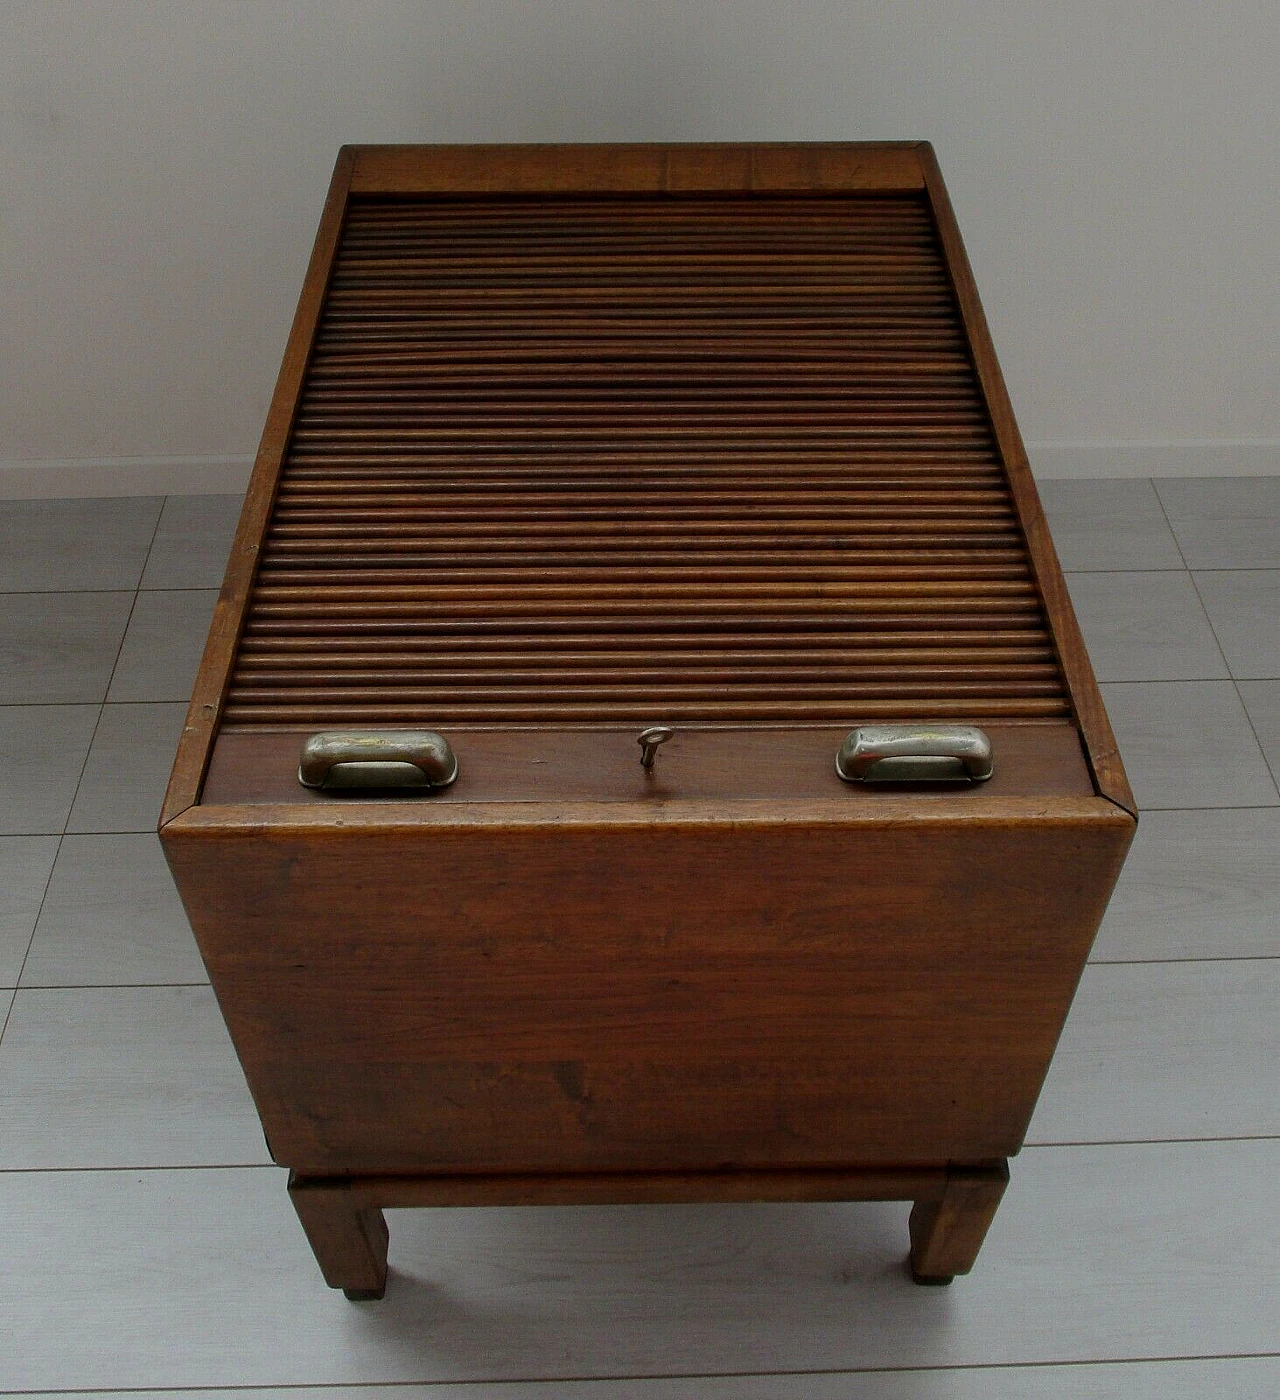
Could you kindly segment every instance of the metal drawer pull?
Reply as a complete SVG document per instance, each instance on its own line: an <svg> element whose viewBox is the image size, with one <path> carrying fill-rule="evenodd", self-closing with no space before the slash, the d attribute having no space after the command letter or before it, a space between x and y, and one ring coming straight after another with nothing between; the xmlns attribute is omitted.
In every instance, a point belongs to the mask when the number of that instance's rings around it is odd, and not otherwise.
<svg viewBox="0 0 1280 1400"><path fill-rule="evenodd" d="M836 772L847 782L979 782L990 778L993 771L992 748L988 736L977 727L954 725L890 725L861 727L851 731L836 756Z"/></svg>
<svg viewBox="0 0 1280 1400"><path fill-rule="evenodd" d="M303 746L298 775L301 784L311 789L407 788L435 790L452 785L458 774L458 762L449 742L437 732L425 730L390 730L382 731L327 731L312 735Z"/></svg>

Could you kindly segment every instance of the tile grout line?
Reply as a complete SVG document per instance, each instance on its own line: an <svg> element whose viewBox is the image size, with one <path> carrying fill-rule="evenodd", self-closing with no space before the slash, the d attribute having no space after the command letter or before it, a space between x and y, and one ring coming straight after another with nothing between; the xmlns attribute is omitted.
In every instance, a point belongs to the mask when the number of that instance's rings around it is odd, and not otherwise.
<svg viewBox="0 0 1280 1400"><path fill-rule="evenodd" d="M1247 568L1234 568L1192 569L1188 566L1177 567L1173 566L1159 568L1102 568L1096 569L1078 568L1062 568L1065 576L1092 574L1152 574L1185 572L1204 573L1280 573L1280 567L1271 567L1259 569Z"/></svg>
<svg viewBox="0 0 1280 1400"><path fill-rule="evenodd" d="M1139 959L1135 958L1123 959L1089 960L1085 966L1144 966L1189 963L1208 963L1263 962L1280 961L1280 954L1267 954L1263 953L1218 956Z"/></svg>
<svg viewBox="0 0 1280 1400"><path fill-rule="evenodd" d="M1144 686L1204 684L1218 684L1224 682L1234 682L1234 678L1229 673L1222 676L1197 676L1183 677L1169 676L1153 679L1099 680L1099 684L1110 686L1138 685ZM1280 676L1247 677L1248 681L1274 682L1280 680Z"/></svg>
<svg viewBox="0 0 1280 1400"><path fill-rule="evenodd" d="M153 705L157 704L186 705L187 700L104 700L100 702L85 701L73 702L53 702L46 704L40 702L30 703L0 704L0 709L62 708L83 707L87 705L98 704L100 708L113 707L121 707L129 705ZM1263 677L1258 679L1266 680L1271 678Z"/></svg>
<svg viewBox="0 0 1280 1400"><path fill-rule="evenodd" d="M165 982L99 983L27 984L12 990L35 991L89 991L150 990L210 988L212 983L207 981L169 983ZM1214 959L1212 961L1280 960L1280 954L1276 959L1260 958L1236 958ZM1199 961L1194 958L1182 961Z"/></svg>
<svg viewBox="0 0 1280 1400"><path fill-rule="evenodd" d="M1132 1146L1160 1146L1164 1145L1280 1141L1280 1133L1262 1134L1228 1134L1213 1136L1130 1139L1072 1139L1060 1140L1050 1139L1024 1142L1021 1151L1065 1148L1088 1147L1108 1148Z"/></svg>
<svg viewBox="0 0 1280 1400"><path fill-rule="evenodd" d="M619 1383L775 1379L914 1374L939 1375L966 1372L1082 1369L1091 1367L1190 1364L1219 1361L1271 1360L1280 1357L1280 1351L1246 1351L1042 1360L901 1365L754 1371L638 1372L576 1376L499 1377L392 1380L265 1382L199 1385L108 1387L65 1389L41 1388L0 1391L1 1396L58 1396L204 1394L254 1394L262 1392L373 1389L388 1391L411 1388L462 1387L499 1387L569 1385L611 1386Z"/></svg>
<svg viewBox="0 0 1280 1400"><path fill-rule="evenodd" d="M289 1171L288 1167L270 1160L261 1161L209 1163L198 1162L0 1167L0 1177L107 1174L162 1172ZM1122 1149L1192 1145L1223 1145L1243 1143L1280 1143L1280 1133L1257 1134L1225 1134L1217 1136L1180 1136L1134 1139L1083 1139L1026 1141L1018 1154L1086 1148ZM829 1202L772 1202L767 1204L866 1204L853 1200ZM445 1206L439 1209L489 1209L483 1206L468 1207ZM732 1204L752 1204L752 1202L733 1202ZM663 1204L683 1204L672 1201Z"/></svg>
<svg viewBox="0 0 1280 1400"><path fill-rule="evenodd" d="M1280 954L1264 954L1243 954L1201 957L1191 956L1146 959L1134 958L1123 959L1115 958L1088 959L1085 967L1132 966L1151 966L1206 963L1267 962L1280 960ZM1270 808L1263 810L1275 810Z"/></svg>
<svg viewBox="0 0 1280 1400"><path fill-rule="evenodd" d="M1142 958L1089 958L1086 968L1136 967L1140 968L1167 966L1280 962L1280 953L1243 954ZM60 991L76 992L132 990L163 990L209 988L212 982L202 981L158 982L137 981L126 983L106 982L84 983L28 983L0 988L0 991ZM88 835L114 835L117 833L88 833Z"/></svg>
<svg viewBox="0 0 1280 1400"><path fill-rule="evenodd" d="M142 580L155 542L168 497L160 497L161 503L147 548L138 575L138 581L133 591L133 599L104 693L103 700L99 707L99 713L67 814L60 837L67 835L67 827L70 821L92 750L107 703L106 697L109 693L136 608Z"/></svg>
<svg viewBox="0 0 1280 1400"><path fill-rule="evenodd" d="M1171 534L1190 579L1192 587L1227 673L1228 678L1257 747L1258 754L1280 800L1280 781L1268 758L1255 724L1239 688L1239 683L1234 674L1208 612L1195 577L1195 571L1191 569L1170 518L1156 481L1149 478L1163 518Z"/></svg>
<svg viewBox="0 0 1280 1400"><path fill-rule="evenodd" d="M14 976L14 985L8 1006L0 1026L0 1046L2 1046L5 1033L17 1003L22 975L34 941L38 925L52 882L63 840L63 834L58 834L53 857L32 925L32 930L23 953L22 959Z"/></svg>
<svg viewBox="0 0 1280 1400"><path fill-rule="evenodd" d="M255 1171L272 1170L277 1172L291 1170L270 1160L256 1162L222 1163L150 1164L82 1166L21 1167L0 1167L0 1177L25 1176L44 1176L62 1174L111 1174L157 1172Z"/></svg>
<svg viewBox="0 0 1280 1400"><path fill-rule="evenodd" d="M58 840L50 870L23 957L15 978L14 992L0 1030L0 1045L18 1001L18 995L22 988L22 978L38 929L39 923L58 862L67 830L105 709L107 695L122 653L137 603L142 578L159 529L167 497L161 497L161 502L132 594L132 599L99 707L99 711L86 751L62 828L57 834Z"/></svg>
<svg viewBox="0 0 1280 1400"><path fill-rule="evenodd" d="M211 592L216 594L220 589L211 585L147 586L140 585L134 589L118 588L44 588L32 589L14 588L0 589L0 596L37 596L41 595L64 596L76 594L184 592Z"/></svg>
<svg viewBox="0 0 1280 1400"><path fill-rule="evenodd" d="M1245 954L1144 958L1090 958L1086 963L1086 968L1134 967L1138 968L1193 965L1280 962L1280 953ZM211 981L154 982L30 983L0 987L0 991L32 991L77 992L133 990L165 990L211 988ZM114 833L88 833L93 835Z"/></svg>
<svg viewBox="0 0 1280 1400"><path fill-rule="evenodd" d="M1086 968L1121 967L1155 967L1166 966L1280 962L1280 953L1243 954L1142 958L1090 958L1086 963ZM210 988L212 984L208 979L200 981L159 982L139 981L126 983L106 982L84 983L33 983L0 987L0 991L66 991L71 992L137 990L160 990ZM86 833L90 836L113 835L117 833Z"/></svg>
<svg viewBox="0 0 1280 1400"><path fill-rule="evenodd" d="M1280 777L1267 755L1252 715L1239 689L1239 681L1232 677L1232 685L1264 763L1279 796L1280 794ZM1280 678L1250 677L1248 682L1259 681L1266 683L1271 683Z"/></svg>
<svg viewBox="0 0 1280 1400"><path fill-rule="evenodd" d="M161 503L147 548L133 593L133 600L108 681L103 700L103 706L110 703L108 699L115 676L142 589L142 582L158 533L167 503L168 496L161 497ZM72 805L74 808L74 797Z"/></svg>

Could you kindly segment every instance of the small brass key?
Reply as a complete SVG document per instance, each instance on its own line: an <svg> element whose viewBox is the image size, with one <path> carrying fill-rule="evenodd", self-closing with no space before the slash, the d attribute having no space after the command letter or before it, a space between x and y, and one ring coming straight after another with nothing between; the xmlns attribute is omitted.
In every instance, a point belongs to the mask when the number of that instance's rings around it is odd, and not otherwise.
<svg viewBox="0 0 1280 1400"><path fill-rule="evenodd" d="M675 732L673 728L665 726L652 726L642 731L636 740L642 746L641 763L646 770L652 769L658 747L672 738Z"/></svg>

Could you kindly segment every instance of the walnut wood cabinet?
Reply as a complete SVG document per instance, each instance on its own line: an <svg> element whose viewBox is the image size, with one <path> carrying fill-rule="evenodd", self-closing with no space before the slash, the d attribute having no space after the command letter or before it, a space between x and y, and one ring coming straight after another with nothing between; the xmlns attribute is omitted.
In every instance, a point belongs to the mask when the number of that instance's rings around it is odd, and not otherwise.
<svg viewBox="0 0 1280 1400"><path fill-rule="evenodd" d="M340 154L174 768L160 834L262 1121L327 1281L354 1296L380 1296L387 1273L385 1206L501 1203L908 1199L914 1275L937 1282L970 1268L1007 1179L1135 823L1133 803L1073 616L947 198L928 144L353 148ZM302 786L299 755L316 732L432 730L456 758L456 782L413 790ZM834 760L854 728L977 726L989 740L994 769L986 781L846 782Z"/></svg>

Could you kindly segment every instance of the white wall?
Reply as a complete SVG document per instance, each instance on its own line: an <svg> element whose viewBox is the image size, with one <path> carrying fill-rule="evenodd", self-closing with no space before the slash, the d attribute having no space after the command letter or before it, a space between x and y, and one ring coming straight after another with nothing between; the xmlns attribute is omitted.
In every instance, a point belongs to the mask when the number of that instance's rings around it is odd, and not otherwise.
<svg viewBox="0 0 1280 1400"><path fill-rule="evenodd" d="M238 468L254 449L335 152L343 141L932 139L939 151L1023 428L1047 472L1272 470L1280 459L1280 103L1277 99L1278 0L1180 0L1144 5L1084 0L938 0L934 3L676 0L623 4L486 0L130 3L126 0L0 0L0 463L45 463L61 489L151 489L169 479L213 480L220 462Z"/></svg>

